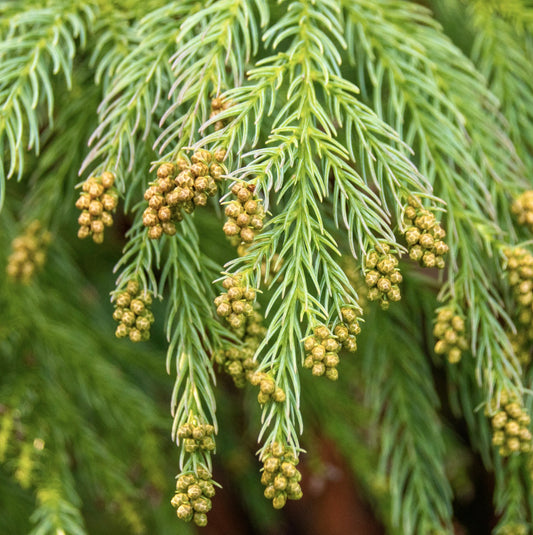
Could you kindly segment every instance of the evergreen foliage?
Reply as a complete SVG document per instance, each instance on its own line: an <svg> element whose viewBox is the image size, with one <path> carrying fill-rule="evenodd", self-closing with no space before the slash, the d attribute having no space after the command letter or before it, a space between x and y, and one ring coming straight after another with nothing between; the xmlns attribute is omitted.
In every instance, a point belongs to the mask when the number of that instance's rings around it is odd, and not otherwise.
<svg viewBox="0 0 533 535"><path fill-rule="evenodd" d="M470 463L479 462L493 477L493 534L530 534L533 524L532 384L533 304L533 184L533 5L527 0L433 0L424 4L403 0L175 0L49 0L0 3L0 265L5 275L0 278L0 532L34 534L161 533L173 530L178 518L204 527L221 489L216 474L228 478L259 534L276 520L287 499L300 499L320 436L331 438L389 534L453 534L456 525L470 521L460 510ZM196 529L182 523L183 534Z"/></svg>

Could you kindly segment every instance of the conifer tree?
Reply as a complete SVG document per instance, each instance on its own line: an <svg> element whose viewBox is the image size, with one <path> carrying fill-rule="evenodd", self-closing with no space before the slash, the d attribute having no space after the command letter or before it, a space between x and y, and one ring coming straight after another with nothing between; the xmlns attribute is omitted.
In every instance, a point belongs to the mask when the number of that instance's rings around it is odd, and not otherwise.
<svg viewBox="0 0 533 535"><path fill-rule="evenodd" d="M533 314L533 5L527 0L277 0L144 0L28 0L0 3L0 335L0 533L33 535L191 532L208 524L220 494L235 495L255 534L278 522L287 501L303 499L323 440L331 441L388 534L453 534L477 521L470 510L480 491L478 467L490 483L492 509L485 527L495 535L529 534L533 525L532 372Z"/></svg>

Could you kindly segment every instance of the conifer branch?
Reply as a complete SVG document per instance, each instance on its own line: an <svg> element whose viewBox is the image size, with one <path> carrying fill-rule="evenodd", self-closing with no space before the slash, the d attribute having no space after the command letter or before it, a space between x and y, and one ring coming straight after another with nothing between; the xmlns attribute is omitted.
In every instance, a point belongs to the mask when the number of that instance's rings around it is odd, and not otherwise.
<svg viewBox="0 0 533 535"><path fill-rule="evenodd" d="M133 48L139 45L139 39L131 20L130 10L118 10L103 1L100 5L100 15L95 25L90 63L94 70L94 80L97 85L102 85L105 90L110 88L115 74L122 61L131 53Z"/></svg>
<svg viewBox="0 0 533 535"><path fill-rule="evenodd" d="M366 398L371 407L372 417L379 422L379 436L380 450L379 473L388 480L390 488L391 510L391 523L401 533L406 534L438 532L443 529L450 530L452 513L451 490L444 471L444 453L439 420L437 413L438 400L426 358L420 351L417 339L420 335L410 328L409 314L417 314L416 308L396 314L392 307L387 314L373 314L366 320L379 328L382 337L394 341L394 348L390 350L375 338L366 339L362 353L362 365L363 375L372 385L367 391ZM417 503L417 508L405 507L405 503Z"/></svg>
<svg viewBox="0 0 533 535"><path fill-rule="evenodd" d="M68 481L68 487L64 488L66 483L64 473L60 476L56 475L50 475L50 480L37 491L37 501L38 505L30 520L35 524L35 528L31 531L31 535L56 535L60 533L66 533L74 535L86 535L87 532L84 523L80 510L81 501L73 489L73 481Z"/></svg>
<svg viewBox="0 0 533 535"><path fill-rule="evenodd" d="M175 22L191 10L191 4L187 2L172 2L167 5L149 14L140 21L135 29L132 45L137 41L137 46L131 46L131 52L113 69L114 73L109 82L110 88L99 107L99 124L92 134L89 142L92 146L80 169L80 174L89 169L93 172L108 170L116 170L119 189L126 192L126 176L133 170L136 154L136 139L146 140L153 129L153 119L170 84L171 75L168 62L174 50L179 31Z"/></svg>
<svg viewBox="0 0 533 535"><path fill-rule="evenodd" d="M529 161L528 157L533 147L533 72L530 59L533 52L533 39L530 32L533 27L533 8L525 2L481 2L475 1L470 3L467 11L475 38L472 49L472 57L475 64L487 79L491 89L500 100L503 112L507 121L510 135L517 149L527 165ZM528 170L530 174L532 170L530 164Z"/></svg>
<svg viewBox="0 0 533 535"><path fill-rule="evenodd" d="M468 427L475 450L479 452L486 469L492 469L494 453L491 443L491 437L490 424L482 409L487 395L481 391L475 372L476 363L469 359L462 359L457 365L447 364L449 398L451 407L455 417L463 417Z"/></svg>
<svg viewBox="0 0 533 535"><path fill-rule="evenodd" d="M197 231L190 220L186 219L181 223L180 231L169 244L167 263L163 270L167 272L164 277L167 282L170 301L167 314L167 336L169 343L167 355L167 371L170 373L174 359L177 375L172 397L171 406L174 419L173 436L176 440L178 428L187 422L191 413L203 422L212 424L217 430L216 407L213 390L215 379L211 357L215 349L221 346L221 337L230 334L215 320L212 302L214 295L210 287L217 271L215 266L200 253ZM180 466L182 468L184 452L182 448ZM207 466L211 470L210 457L207 456Z"/></svg>
<svg viewBox="0 0 533 535"><path fill-rule="evenodd" d="M524 471L525 465L522 455L509 458L505 464L498 462L495 467L495 486L494 499L496 510L501 516L497 525L493 531L494 535L505 535L509 533L527 533L530 522L528 515L528 487L524 484L527 477L527 469Z"/></svg>
<svg viewBox="0 0 533 535"><path fill-rule="evenodd" d="M169 302L166 322L169 345L167 353L167 372L171 373L172 360L176 359L177 378L172 396L172 413L174 417L173 435L176 440L178 428L187 422L191 413L216 427L215 404L213 389L215 378L210 358L216 348L221 346L220 336L232 336L214 319L212 303L207 296L212 295L211 281L217 271L213 264L200 254L198 235L193 223L188 218L180 224L180 232L174 240L149 240L142 222L142 212L137 210L135 223L129 232L130 236L122 257L115 269L122 268L117 283L116 296L132 280L138 280L141 286L159 296L168 294ZM160 270L160 275L156 278L154 269ZM181 466L184 459L182 450Z"/></svg>
<svg viewBox="0 0 533 535"><path fill-rule="evenodd" d="M146 229L142 222L142 212L137 210L134 222L127 235L128 240L121 257L114 269L115 272L121 270L116 282L116 292L120 291L125 288L129 280L138 280L143 289L153 292L154 296L161 296L160 286L153 270L160 268L161 256L161 249L158 242L148 239L146 235Z"/></svg>
<svg viewBox="0 0 533 535"><path fill-rule="evenodd" d="M62 71L69 88L72 76L72 63L77 47L77 40L82 47L86 40L88 29L95 16L93 2L62 2L58 1L43 9L17 13L10 20L9 34L0 45L0 55L2 62L0 89L0 152L5 152L9 155L7 167L3 162L0 166L0 207L4 199L5 178L16 174L20 180L24 169L24 144L39 153L39 129L41 122L38 109L44 104L49 122L53 122L54 92L52 85L52 75Z"/></svg>
<svg viewBox="0 0 533 535"><path fill-rule="evenodd" d="M199 129L209 118L209 100L227 88L240 86L243 80L245 69L252 54L257 52L259 33L257 18L258 13L263 26L268 20L268 5L262 1L242 0L237 2L230 0L217 0L189 17L181 27L177 39L180 45L171 59L174 80L169 95L173 100L161 120L161 124L174 115L175 119L167 125L154 145L162 152L173 142L174 147L164 158L174 159L182 148L193 144Z"/></svg>
<svg viewBox="0 0 533 535"><path fill-rule="evenodd" d="M375 89L365 91L385 120L399 129L414 148L421 171L433 184L436 194L445 201L447 210L448 242L450 249L446 284L442 292L442 300L451 299L456 305L469 311L472 349L478 360L478 379L487 383L487 394L502 382L508 382L507 373L517 379L514 362L505 356L511 354L507 338L498 318L508 319L495 283L498 279L498 248L493 245L505 238L499 222L506 223L512 232L508 216L498 214L498 208L509 191L521 191L520 165L500 124L500 131L495 128L493 116L498 114L495 100L469 62L440 31L425 9L413 4L401 7L390 1L371 2L361 1L344 4L352 27L350 33L358 65L364 65ZM385 94L396 95L387 105L383 101ZM434 130L436 125L450 137L444 137Z"/></svg>
<svg viewBox="0 0 533 535"><path fill-rule="evenodd" d="M292 8L275 29L278 35L291 36L295 34L294 41L300 48L293 50L295 68L301 68L307 82L298 86L294 83L294 93L285 110L298 109L294 102L299 101L300 115L290 115L286 122L280 113L273 126L277 129L273 139L282 150L269 150L262 164L267 166L281 154L282 160L297 161L291 189L283 188L278 196L280 200L287 194L287 206L293 208L290 212L273 218L270 224L271 231L263 234L262 238L241 262L249 261L251 266L260 266L262 260L273 257L279 242L279 253L285 260L279 275L283 280L277 287L266 311L266 315L277 305L264 341L258 352L271 343L258 369L272 374L278 387L286 393L285 402L268 401L263 407L261 438L272 424L271 433L266 437L264 449L279 440L291 446L296 453L299 449L297 425L301 429L302 424L299 409L300 386L297 369L302 357L299 341L302 337L300 322L305 315L310 325L315 325L318 318L326 319L327 312L313 294L320 292L319 273L326 271L322 266L336 266L328 249L336 252L336 244L324 227L321 216L316 209L315 195L322 197L327 189L323 184L324 179L315 163L311 149L317 139L323 140L324 136L315 125L310 102L315 103L310 78L316 70L311 59L318 49L316 39L310 49L312 38L305 32L312 31L307 16L309 8L315 17L319 15L306 3L299 7L304 13ZM343 293L345 280L340 269L332 269L329 274L332 286ZM246 173L255 173L260 191L269 191L264 182L267 173L258 174L255 169L246 169ZM329 120L324 115L317 121L330 132ZM339 307L340 292L328 292ZM315 291L308 289L307 272ZM261 275L256 269L256 279L260 281ZM256 150L255 157L260 158L260 150ZM304 251L301 244L309 244ZM267 43L272 38L266 34Z"/></svg>
<svg viewBox="0 0 533 535"><path fill-rule="evenodd" d="M87 302L73 294L67 303L62 298L65 279L80 285L80 275L70 262L67 251L56 236L57 249L49 262L49 268L55 275L48 279L46 272L41 275L47 283L25 289L2 280L0 287L0 302L13 303L9 310L4 306L2 310L17 322L16 336L3 337L3 343L7 355L19 356L13 362L13 382L2 385L2 399L15 407L25 407L18 414L26 441L38 438L37 446L43 453L33 461L32 476L23 478L36 490L40 503L35 513L36 533L56 533L58 528L82 533L82 522L76 531L75 525L81 518L77 494L66 490L75 488L70 467L74 457L79 466L76 475L88 495L95 495L105 489L105 496L111 500L125 495L134 496L136 492L127 476L138 445L139 430L150 435L157 420L154 407L148 397L141 394L139 389L129 384L115 366L107 360L107 355L121 352L101 345L85 328L89 316ZM127 455L114 440L102 440L103 436L116 437L117 429L133 446ZM7 222L9 217L4 209L1 216L2 228L13 228ZM47 318L45 310L53 307L54 319ZM30 360L25 362L19 357L23 351ZM133 412L137 415L135 424L128 418ZM91 424L82 414L91 412ZM36 362L39 367L39 374L33 372ZM17 439L14 435L8 439L16 443ZM16 293L17 299L12 298L11 293ZM35 315L29 315L28 310L34 311Z"/></svg>
<svg viewBox="0 0 533 535"><path fill-rule="evenodd" d="M382 236L395 245L386 198L389 194L396 202L393 206L394 212L400 208L399 199L411 192L429 191L423 179L398 149L401 143L396 133L378 119L374 113L357 99L358 88L337 74L340 57L333 41L340 36L334 31L339 28L338 9L334 4L328 7L314 6L310 8L291 6L289 13L273 28L286 38L294 33L292 27L300 20L320 21L317 28L308 25L309 36L305 36L304 25L288 51L263 59L248 75L249 85L227 91L223 97L233 104L224 112L205 124L204 128L216 120L232 119L225 128L203 138L202 145L213 142L241 152L248 140L248 132L256 131L250 139L252 149L262 138L267 147L250 151L243 157L252 158L252 162L235 172L234 176L242 179L256 175L258 185L264 192L281 190L280 200L286 190L282 188L285 165L293 165L297 144L308 143L310 151L320 155L320 167L315 162L308 168L318 199L324 198L330 192L329 175L333 174L335 214L355 234L350 237L355 256L354 235L359 239L359 248L366 252L368 242L376 244ZM260 137L261 128L277 103L283 80L289 88L285 100L280 98L281 109L272 120L268 120L268 130ZM265 33L266 44L278 45L274 31ZM326 52L317 45L327 33ZM310 113L311 122L304 119L304 113ZM350 161L358 161L358 167L351 166ZM310 49L309 58L301 51ZM353 151L357 141L361 150ZM377 196L371 189L375 186L378 191Z"/></svg>
<svg viewBox="0 0 533 535"><path fill-rule="evenodd" d="M277 253L286 259L278 277L283 277L270 300L267 312L275 309L261 352L271 343L258 370L273 370L278 385L287 392L285 412L275 403L264 406L262 436L273 421L273 430L266 443L275 439L280 429L284 429L286 440L297 448L295 424L298 419L299 385L296 372L299 353L296 342L302 336L299 323L305 316L309 326L316 326L319 318L324 321L336 317L343 303L356 303L357 295L346 291L346 280L334 257L338 253L335 241L327 231L316 203L329 195L331 174L334 178L335 212L358 238L361 252L365 252L368 243L375 244L383 237L396 244L390 225L388 197L396 200L394 211L399 211L400 199L426 188L422 177L394 145L400 144L398 136L356 99L357 88L338 76L340 59L335 42L344 43L337 30L340 26L337 5L292 4L286 15L264 35L266 43L274 47L289 38L288 52L265 59L249 76L257 84L235 92L236 100L247 102L246 89L254 102L255 124L261 123L266 112L262 102L274 85L280 86L285 79L288 87L285 104L273 119L266 143L271 147L252 150L248 155L253 160L250 164L234 172L233 176L251 181L263 193L276 192L275 203L285 211L270 221L267 231L246 256L230 265L230 270L255 272L258 283L261 277L257 267ZM203 143L214 141L230 147L234 141L244 144L245 136L238 130L250 127L238 102L218 118L234 115L237 119L219 132L204 139ZM357 139L359 143L359 173L347 162L354 159L353 142ZM293 168L290 183L285 176L287 163ZM234 96L230 89L223 97L233 102ZM371 187L376 187L379 193L375 196ZM351 235L353 254L357 254ZM336 126L330 118L334 118L340 126Z"/></svg>
<svg viewBox="0 0 533 535"><path fill-rule="evenodd" d="M21 211L27 218L39 220L45 228L55 228L70 215L75 193L74 187L77 180L77 170L86 150L87 134L94 126L96 110L100 96L98 89L93 86L85 87L89 81L88 77L82 78L74 76L72 90L63 94L64 101L61 109L56 112L54 122L41 132L41 153L33 158L29 159L29 179L35 182L35 186L28 192ZM84 99L78 98L83 90ZM48 199L46 203L41 202L43 198ZM68 145L69 151L64 153Z"/></svg>

